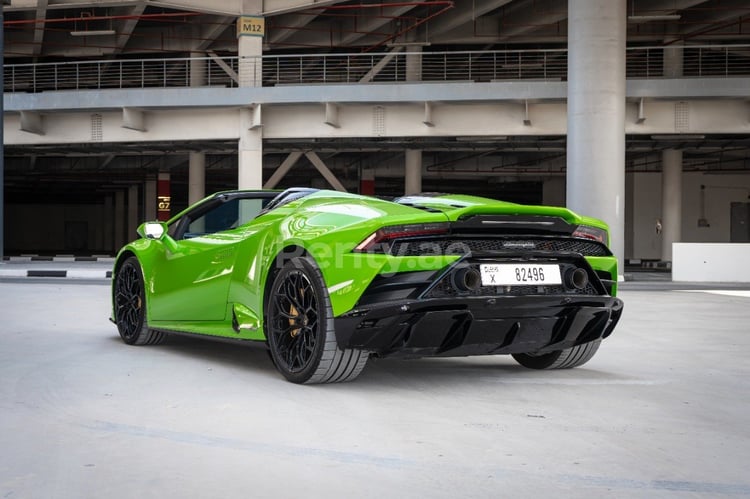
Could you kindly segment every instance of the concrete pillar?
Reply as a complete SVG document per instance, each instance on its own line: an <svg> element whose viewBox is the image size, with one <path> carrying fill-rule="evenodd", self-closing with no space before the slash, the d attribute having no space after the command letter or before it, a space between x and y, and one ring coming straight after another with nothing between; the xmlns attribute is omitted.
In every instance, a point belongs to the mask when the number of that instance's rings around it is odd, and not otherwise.
<svg viewBox="0 0 750 499"><path fill-rule="evenodd" d="M370 168L366 168L361 171L360 186L359 193L363 195L375 195L375 170Z"/></svg>
<svg viewBox="0 0 750 499"><path fill-rule="evenodd" d="M108 252L113 253L121 248L115 249L114 233L115 235L114 226L115 213L114 208L114 197L110 194L104 198L104 244L103 249Z"/></svg>
<svg viewBox="0 0 750 499"><path fill-rule="evenodd" d="M121 190L115 191L114 208L114 250L117 251L125 244L125 222L126 218L125 201L125 193Z"/></svg>
<svg viewBox="0 0 750 499"><path fill-rule="evenodd" d="M243 30L244 22L242 16L238 20L238 66L239 87L262 87L262 63L263 43L265 32L265 23L261 30L260 26L262 21L260 17L263 12L263 0L242 0L241 5L243 16L251 16L255 18L251 24L255 24L258 29Z"/></svg>
<svg viewBox="0 0 750 499"><path fill-rule="evenodd" d="M262 127L257 126L257 119L254 117L255 113L253 109L244 108L240 110L240 136L238 150L239 155L238 162L238 185L239 189L258 189L262 188L263 182L263 146Z"/></svg>
<svg viewBox="0 0 750 499"><path fill-rule="evenodd" d="M240 110L238 156L238 189L261 189L263 184L263 156L262 129L260 105L250 108L244 108ZM238 50L239 62L238 75L240 87L262 87L262 60L264 31L260 31L260 37L254 33L238 35ZM259 16L263 11L263 0L242 0L243 15L250 16ZM237 21L242 23L242 17Z"/></svg>
<svg viewBox="0 0 750 499"><path fill-rule="evenodd" d="M139 191L137 185L133 185L128 188L127 219L127 231L125 237L126 242L131 240L137 237L136 232L139 221L139 208L138 197Z"/></svg>
<svg viewBox="0 0 750 499"><path fill-rule="evenodd" d="M667 24L665 28L667 35L664 40L663 59L663 76L667 78L678 78L683 76L683 46L684 42L679 38L679 26L677 22Z"/></svg>
<svg viewBox="0 0 750 499"><path fill-rule="evenodd" d="M206 71L207 65L206 54L199 52L191 52L190 55L191 59L190 66L190 87L200 87L206 85Z"/></svg>
<svg viewBox="0 0 750 499"><path fill-rule="evenodd" d="M152 221L157 220L157 184L156 179L147 179L144 185L144 201L143 205L144 211L144 221Z"/></svg>
<svg viewBox="0 0 750 499"><path fill-rule="evenodd" d="M565 206L566 183L564 177L558 177L550 177L544 180L543 185L543 204L549 206Z"/></svg>
<svg viewBox="0 0 750 499"><path fill-rule="evenodd" d="M422 81L422 46L409 46L405 49L407 50L406 59L406 81Z"/></svg>
<svg viewBox="0 0 750 499"><path fill-rule="evenodd" d="M167 221L171 216L171 176L169 172L159 172L157 180L157 219L160 221Z"/></svg>
<svg viewBox="0 0 750 499"><path fill-rule="evenodd" d="M239 63L238 74L240 87L262 87L262 43L263 39L260 37L244 36L240 36L238 41Z"/></svg>
<svg viewBox="0 0 750 499"><path fill-rule="evenodd" d="M192 204L205 197L205 153L201 152L191 152L189 155L189 175L188 204ZM190 87L197 87L206 85L206 59L200 58L206 55L200 52L191 52L190 73Z"/></svg>
<svg viewBox="0 0 750 499"><path fill-rule="evenodd" d="M94 241L93 248L96 252L98 254L105 250L104 241L104 233L107 229L108 218L105 218L104 201L100 206L100 208L93 216L96 222L94 229Z"/></svg>
<svg viewBox="0 0 750 499"><path fill-rule="evenodd" d="M681 45L682 42L674 42L676 43L664 48L663 61L663 73L665 78L675 78L683 76L683 48Z"/></svg>
<svg viewBox="0 0 750 499"><path fill-rule="evenodd" d="M672 243L681 241L682 185L682 151L670 149L662 151L662 213L660 221L661 225L661 261L672 262ZM664 48L663 61L663 75L667 78L678 78L683 76L683 48L682 43L671 38L664 41L670 44Z"/></svg>
<svg viewBox="0 0 750 499"><path fill-rule="evenodd" d="M113 253L120 249L114 247L114 242L113 238L114 232L113 222L114 222L113 195L107 195L104 200L103 233L103 248L106 252Z"/></svg>
<svg viewBox="0 0 750 499"><path fill-rule="evenodd" d="M189 173L188 204L191 205L205 197L205 165L206 157L204 152L189 152Z"/></svg>
<svg viewBox="0 0 750 499"><path fill-rule="evenodd" d="M635 173L626 171L625 202L626 213L625 220L625 249L624 257L626 260L635 258L635 199Z"/></svg>
<svg viewBox="0 0 750 499"><path fill-rule="evenodd" d="M609 224L611 235L611 249L619 262L619 275L623 276L624 235L625 159L625 72L626 2L613 2L601 0L568 0L568 58L567 125L567 206L579 213L601 219Z"/></svg>
<svg viewBox="0 0 750 499"><path fill-rule="evenodd" d="M682 209L682 150L668 149L662 152L662 201L661 236L662 242L661 261L672 261L672 243L681 241Z"/></svg>
<svg viewBox="0 0 750 499"><path fill-rule="evenodd" d="M405 152L405 194L408 195L422 192L422 150L417 150L407 149Z"/></svg>

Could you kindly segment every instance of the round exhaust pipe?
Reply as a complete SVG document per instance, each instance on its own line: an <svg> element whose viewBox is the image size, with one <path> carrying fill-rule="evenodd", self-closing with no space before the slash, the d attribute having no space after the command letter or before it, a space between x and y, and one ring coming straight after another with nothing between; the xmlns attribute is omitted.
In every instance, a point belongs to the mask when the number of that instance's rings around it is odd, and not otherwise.
<svg viewBox="0 0 750 499"><path fill-rule="evenodd" d="M479 271L473 268L467 267L468 268L463 268L457 271L454 275L453 281L456 288L461 291L477 291L481 286L481 275Z"/></svg>
<svg viewBox="0 0 750 499"><path fill-rule="evenodd" d="M585 269L581 268L577 268L571 269L566 273L566 279L565 279L567 287L570 288L579 290L584 289L587 285L589 281L588 274Z"/></svg>

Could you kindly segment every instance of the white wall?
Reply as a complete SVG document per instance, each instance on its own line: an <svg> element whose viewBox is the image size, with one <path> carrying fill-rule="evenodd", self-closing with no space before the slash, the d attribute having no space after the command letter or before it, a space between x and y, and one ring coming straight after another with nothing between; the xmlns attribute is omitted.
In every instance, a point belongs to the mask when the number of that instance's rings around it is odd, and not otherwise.
<svg viewBox="0 0 750 499"><path fill-rule="evenodd" d="M700 282L750 282L750 244L693 243L674 243L673 250L672 281Z"/></svg>
<svg viewBox="0 0 750 499"><path fill-rule="evenodd" d="M750 202L750 175L715 175L700 173L683 173L682 242L730 242L730 206L732 202ZM655 173L633 173L633 202L631 209L633 224L633 236L632 254L626 254L626 258L649 259L661 259L661 237L656 234L655 227L656 220L661 218L661 172ZM698 220L701 216L700 195L700 185L705 185L705 217L709 223L710 227L698 227Z"/></svg>

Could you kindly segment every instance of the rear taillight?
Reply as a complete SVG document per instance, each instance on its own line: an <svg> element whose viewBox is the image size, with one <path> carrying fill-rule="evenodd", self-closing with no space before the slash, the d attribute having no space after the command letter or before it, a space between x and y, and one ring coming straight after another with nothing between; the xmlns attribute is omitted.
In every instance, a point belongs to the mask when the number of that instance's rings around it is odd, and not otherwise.
<svg viewBox="0 0 750 499"><path fill-rule="evenodd" d="M581 225L579 225L573 233L572 236L578 238L593 240L604 244L608 243L607 231L603 229L596 227Z"/></svg>
<svg viewBox="0 0 750 499"><path fill-rule="evenodd" d="M413 238L436 235L447 234L450 226L446 223L427 223L425 224L413 224L383 227L370 235L357 245L354 249L355 252L368 253L388 253L390 249L390 243L397 239L408 238Z"/></svg>

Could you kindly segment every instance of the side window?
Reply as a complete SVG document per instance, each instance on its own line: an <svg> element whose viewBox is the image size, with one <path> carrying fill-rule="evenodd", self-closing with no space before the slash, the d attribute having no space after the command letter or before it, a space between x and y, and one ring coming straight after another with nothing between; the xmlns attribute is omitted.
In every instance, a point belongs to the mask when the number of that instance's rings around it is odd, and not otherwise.
<svg viewBox="0 0 750 499"><path fill-rule="evenodd" d="M236 198L220 204L205 213L197 218L190 220L183 236L185 239L202 236L228 230L234 229L252 220L257 217L268 199L242 199Z"/></svg>
<svg viewBox="0 0 750 499"><path fill-rule="evenodd" d="M237 226L238 218L238 210L239 206L238 199L234 199L218 205L201 216L191 221L183 237L188 238L197 237L222 231L228 230Z"/></svg>
<svg viewBox="0 0 750 499"><path fill-rule="evenodd" d="M270 200L269 198L262 199L239 199L239 225L245 224L256 218Z"/></svg>

